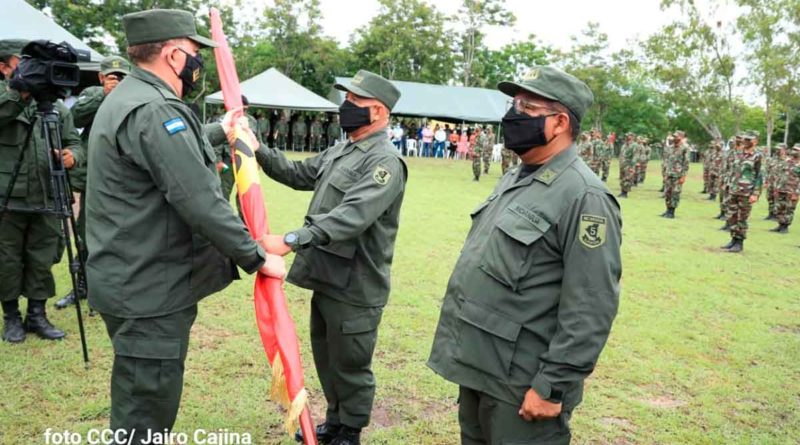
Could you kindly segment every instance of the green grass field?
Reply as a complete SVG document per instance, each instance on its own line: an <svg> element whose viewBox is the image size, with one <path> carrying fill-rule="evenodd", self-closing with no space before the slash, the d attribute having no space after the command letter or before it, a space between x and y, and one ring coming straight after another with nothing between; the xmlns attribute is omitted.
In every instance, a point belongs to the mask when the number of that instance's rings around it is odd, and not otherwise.
<svg viewBox="0 0 800 445"><path fill-rule="evenodd" d="M800 435L800 227L793 227L788 235L770 234L764 198L755 207L744 254L733 256L717 249L729 239L715 218L719 208L700 194L702 166L693 164L675 221L657 217L665 208L659 193L659 165L653 162L646 182L623 201L623 279L620 309L609 342L592 377L588 380L585 401L573 415L574 444L798 444ZM412 159L393 269L393 290L382 322L374 366L378 384L372 424L364 436L367 444L459 444L456 411L456 386L439 378L425 366L447 281L470 224L469 212L490 193L500 173L498 164L478 183L472 181L470 162ZM254 322L251 277L202 302L190 345L182 404L175 430L190 433L196 429L249 432L258 444L290 444L294 441L282 433L282 412L268 399L269 371ZM68 331L68 339L56 344L30 337L21 345L0 344L0 444L41 444L46 428L83 432L108 425L109 384L112 350L100 317L86 318L91 364L87 371L83 368L74 310L50 311L52 322ZM287 284L286 293L298 330L315 419L319 421L325 405L311 360L308 328L309 292ZM311 195L265 181L265 190L273 231L282 233L299 226ZM60 295L68 289L66 270L63 264L55 268ZM619 191L615 177L609 185L615 194Z"/></svg>

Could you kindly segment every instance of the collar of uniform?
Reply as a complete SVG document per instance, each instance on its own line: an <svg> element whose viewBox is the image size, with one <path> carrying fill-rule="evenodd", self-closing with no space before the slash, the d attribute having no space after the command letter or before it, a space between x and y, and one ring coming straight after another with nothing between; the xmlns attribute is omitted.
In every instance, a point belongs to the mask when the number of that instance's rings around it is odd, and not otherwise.
<svg viewBox="0 0 800 445"><path fill-rule="evenodd" d="M381 140L381 136L386 136L386 127L383 127L370 134L364 138L356 142L352 142L350 145L361 150L361 151L365 152L372 148L375 144Z"/></svg>
<svg viewBox="0 0 800 445"><path fill-rule="evenodd" d="M162 79L151 72L136 66L135 65L130 75L142 81L152 85L161 91L163 96L166 98L180 100L176 95L172 87L169 85Z"/></svg>
<svg viewBox="0 0 800 445"><path fill-rule="evenodd" d="M535 180L549 186L575 159L577 156L577 146L573 141L573 144L555 156L547 163L537 170L534 174L530 175L531 180ZM517 174L519 174L519 168Z"/></svg>

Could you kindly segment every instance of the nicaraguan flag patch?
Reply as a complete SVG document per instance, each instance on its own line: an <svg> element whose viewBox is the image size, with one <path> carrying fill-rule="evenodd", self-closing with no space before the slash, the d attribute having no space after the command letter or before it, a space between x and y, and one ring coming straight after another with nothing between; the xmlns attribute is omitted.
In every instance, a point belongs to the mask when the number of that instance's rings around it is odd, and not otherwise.
<svg viewBox="0 0 800 445"><path fill-rule="evenodd" d="M166 121L162 123L167 132L171 135L175 134L182 131L186 130L186 125L183 119L179 117L177 117Z"/></svg>

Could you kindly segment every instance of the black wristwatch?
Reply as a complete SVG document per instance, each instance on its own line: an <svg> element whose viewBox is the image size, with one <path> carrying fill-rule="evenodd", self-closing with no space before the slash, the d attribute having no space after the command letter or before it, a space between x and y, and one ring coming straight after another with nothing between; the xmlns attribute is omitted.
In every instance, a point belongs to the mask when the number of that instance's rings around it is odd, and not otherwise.
<svg viewBox="0 0 800 445"><path fill-rule="evenodd" d="M292 250L292 251L296 251L297 248L299 244L298 245L299 238L297 233L295 232L290 232L286 233L283 240L285 244L289 246Z"/></svg>

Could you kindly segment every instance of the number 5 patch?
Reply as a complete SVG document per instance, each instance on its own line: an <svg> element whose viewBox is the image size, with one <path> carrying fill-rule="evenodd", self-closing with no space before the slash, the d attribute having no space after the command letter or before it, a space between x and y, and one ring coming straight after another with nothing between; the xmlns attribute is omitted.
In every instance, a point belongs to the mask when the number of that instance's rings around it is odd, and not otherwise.
<svg viewBox="0 0 800 445"><path fill-rule="evenodd" d="M585 246L589 248L594 248L604 245L606 238L607 218L593 215L580 214L579 235L580 242Z"/></svg>

